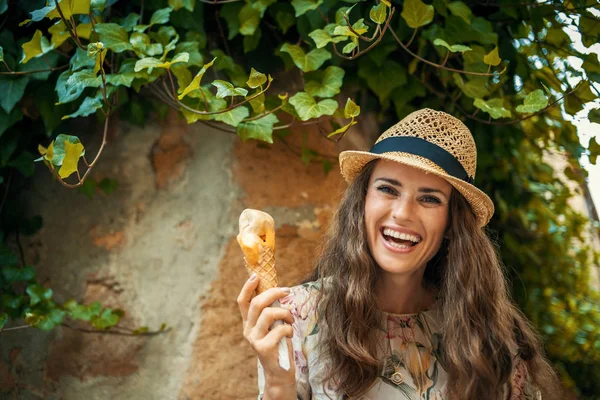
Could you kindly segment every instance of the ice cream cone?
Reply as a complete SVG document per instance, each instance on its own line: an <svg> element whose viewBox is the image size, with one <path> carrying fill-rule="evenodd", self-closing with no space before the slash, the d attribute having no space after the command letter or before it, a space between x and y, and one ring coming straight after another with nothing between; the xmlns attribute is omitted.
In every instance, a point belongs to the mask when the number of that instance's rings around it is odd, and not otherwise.
<svg viewBox="0 0 600 400"><path fill-rule="evenodd" d="M260 248L258 260L255 264L249 264L246 258L244 258L245 266L249 275L255 272L259 278L259 285L256 292L259 294L268 289L277 286L277 275L275 267L275 260L273 252L268 246L259 246Z"/></svg>

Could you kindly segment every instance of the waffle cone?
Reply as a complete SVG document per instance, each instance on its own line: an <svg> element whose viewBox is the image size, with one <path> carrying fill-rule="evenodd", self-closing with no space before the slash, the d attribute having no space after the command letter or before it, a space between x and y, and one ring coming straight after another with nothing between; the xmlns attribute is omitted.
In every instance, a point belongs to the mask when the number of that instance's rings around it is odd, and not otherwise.
<svg viewBox="0 0 600 400"><path fill-rule="evenodd" d="M245 267L249 275L255 272L259 279L259 284L256 292L259 294L268 289L277 286L277 276L275 266L275 260L273 252L268 246L260 246L260 250L258 262L255 264L249 264L246 258L244 258Z"/></svg>

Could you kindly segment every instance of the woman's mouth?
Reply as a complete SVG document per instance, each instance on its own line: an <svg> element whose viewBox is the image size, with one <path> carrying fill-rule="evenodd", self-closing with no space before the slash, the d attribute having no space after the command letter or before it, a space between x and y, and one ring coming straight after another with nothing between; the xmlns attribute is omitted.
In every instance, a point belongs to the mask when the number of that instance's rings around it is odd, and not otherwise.
<svg viewBox="0 0 600 400"><path fill-rule="evenodd" d="M405 250L412 249L422 240L420 236L399 232L389 228L382 228L381 231L382 236L386 244L393 249L402 250L407 251Z"/></svg>

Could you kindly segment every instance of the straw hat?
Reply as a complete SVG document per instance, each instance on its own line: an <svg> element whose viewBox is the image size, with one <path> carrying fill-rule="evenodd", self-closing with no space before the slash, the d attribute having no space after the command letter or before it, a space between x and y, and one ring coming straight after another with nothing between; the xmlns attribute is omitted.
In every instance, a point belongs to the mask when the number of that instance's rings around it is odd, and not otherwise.
<svg viewBox="0 0 600 400"><path fill-rule="evenodd" d="M351 182L368 162L375 159L385 159L401 163L442 177L464 196L471 206L477 218L480 227L486 226L494 212L493 202L486 194L473 185L475 176L477 152L475 142L469 129L458 119L446 113L426 108L412 113L384 132L378 139L370 151L343 151L339 157L341 172L347 182Z"/></svg>

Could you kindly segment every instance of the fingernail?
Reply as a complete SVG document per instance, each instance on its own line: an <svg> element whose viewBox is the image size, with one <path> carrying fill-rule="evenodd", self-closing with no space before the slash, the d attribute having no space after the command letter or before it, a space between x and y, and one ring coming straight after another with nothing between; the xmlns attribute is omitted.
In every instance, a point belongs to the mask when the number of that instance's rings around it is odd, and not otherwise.
<svg viewBox="0 0 600 400"><path fill-rule="evenodd" d="M279 289L285 293L290 293L290 288L288 287L282 287Z"/></svg>
<svg viewBox="0 0 600 400"><path fill-rule="evenodd" d="M255 280L257 276L257 274L253 272L250 276L248 280L251 281Z"/></svg>

